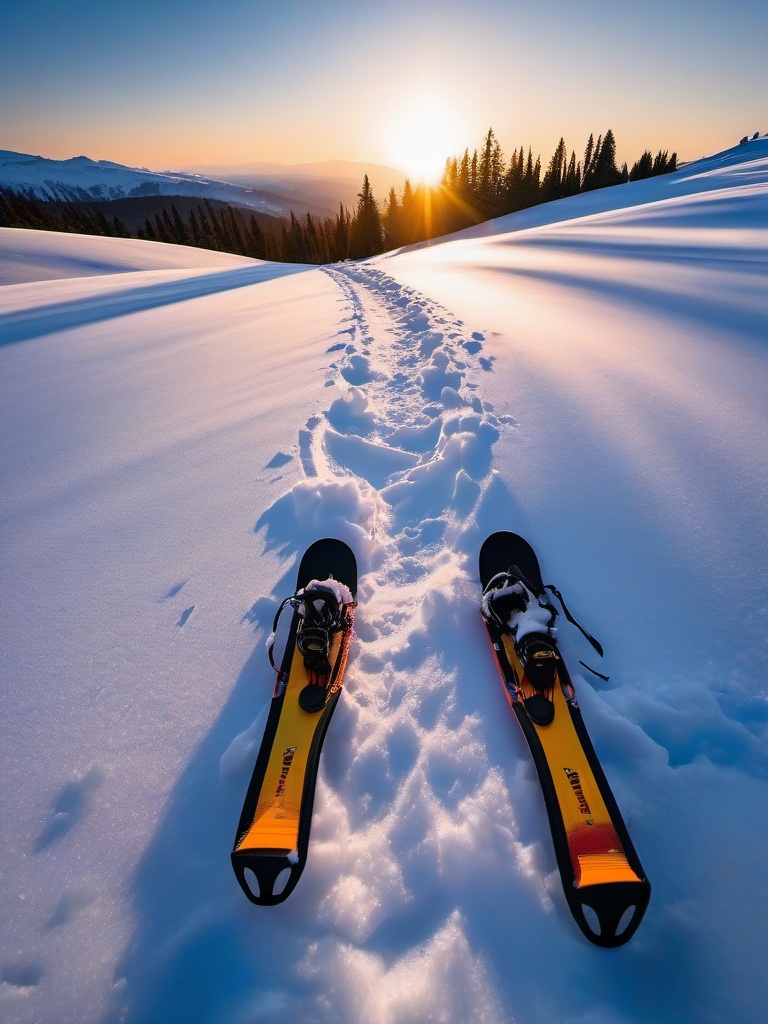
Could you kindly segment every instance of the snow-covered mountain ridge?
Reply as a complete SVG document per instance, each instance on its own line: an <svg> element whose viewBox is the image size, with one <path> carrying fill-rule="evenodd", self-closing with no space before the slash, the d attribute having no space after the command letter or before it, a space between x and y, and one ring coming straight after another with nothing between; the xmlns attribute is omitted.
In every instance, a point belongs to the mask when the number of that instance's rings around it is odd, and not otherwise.
<svg viewBox="0 0 768 1024"><path fill-rule="evenodd" d="M58 194L63 198L81 201L160 195L182 195L223 200L271 214L282 215L290 211L288 206L267 197L250 187L186 172L155 172L142 168L133 168L105 160L94 161L84 155L61 161L2 150L0 154L0 185L33 193L41 200Z"/></svg>
<svg viewBox="0 0 768 1024"><path fill-rule="evenodd" d="M216 199L277 216L287 216L292 209L298 216L308 211L319 216L335 215L341 202L353 209L365 173L369 174L377 194L384 196L392 185L401 187L405 177L400 171L382 166L346 161L330 161L324 164L281 165L268 163L207 169L158 172L80 156L65 160L53 160L43 157L0 150L0 186L32 192L42 199L52 194L78 201L111 200L152 196L187 196Z"/></svg>
<svg viewBox="0 0 768 1024"><path fill-rule="evenodd" d="M0 1016L17 1024L131 1024L475 1021L490 1024L755 1024L764 1012L764 841L760 823L768 807L767 506L768 491L768 169L763 139L675 174L561 201L419 249L321 269L271 264L160 243L0 230L0 293L0 551L3 678L0 961ZM607 682L577 672L585 643L564 623L559 634L590 733L654 889L646 919L626 948L604 952L583 941L564 905L536 775L503 696L478 612L477 552L483 537L494 529L513 529L530 539L575 616L605 645ZM351 543L361 566L360 600L345 689L324 747L307 870L288 902L264 912L240 894L227 858L275 682L263 647L279 600L290 592L301 550L323 534Z"/></svg>

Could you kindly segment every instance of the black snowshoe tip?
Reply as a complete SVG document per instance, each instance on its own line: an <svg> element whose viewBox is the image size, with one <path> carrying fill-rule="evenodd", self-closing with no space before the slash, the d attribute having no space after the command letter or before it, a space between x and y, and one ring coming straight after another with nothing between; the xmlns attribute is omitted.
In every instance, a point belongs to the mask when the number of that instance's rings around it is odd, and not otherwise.
<svg viewBox="0 0 768 1024"><path fill-rule="evenodd" d="M523 704L528 715L532 722L537 725L544 726L551 724L554 718L555 710L555 704L541 693L536 693L531 696L523 699Z"/></svg>

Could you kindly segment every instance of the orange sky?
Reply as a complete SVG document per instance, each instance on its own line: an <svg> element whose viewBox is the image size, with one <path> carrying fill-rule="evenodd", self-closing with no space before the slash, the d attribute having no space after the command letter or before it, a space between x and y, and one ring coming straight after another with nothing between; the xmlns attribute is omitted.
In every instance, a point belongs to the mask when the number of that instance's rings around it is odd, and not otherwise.
<svg viewBox="0 0 768 1024"><path fill-rule="evenodd" d="M529 144L547 160L561 135L580 156L589 134L615 130L619 159L634 160L643 149L676 149L684 160L734 145L743 134L766 130L764 41L768 36L768 4L737 3L738 11L713 3L670 5L651 0L627 12L608 0L587 0L580 6L552 0L535 12L530 5L498 0L414 4L393 0L384 8L330 0L325 5L296 0L268 6L252 0L223 0L214 8L197 0L159 5L143 0L125 6L79 0L65 6L49 0L29 8L19 4L5 16L6 38L15 40L0 66L0 147L60 158L80 155L166 170L198 163L295 162L343 158L398 165L410 173L479 144L492 125L506 151Z"/></svg>

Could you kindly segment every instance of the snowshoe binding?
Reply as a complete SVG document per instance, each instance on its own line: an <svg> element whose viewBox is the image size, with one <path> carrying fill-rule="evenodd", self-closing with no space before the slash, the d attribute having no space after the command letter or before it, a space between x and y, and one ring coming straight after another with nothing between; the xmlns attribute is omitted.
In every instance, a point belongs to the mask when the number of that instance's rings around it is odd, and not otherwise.
<svg viewBox="0 0 768 1024"><path fill-rule="evenodd" d="M335 674L334 668L329 658L334 635L348 631L351 623L349 611L355 604L351 594L346 587L330 577L323 581L313 580L291 597L285 600L278 611L275 622L275 631L280 613L288 603L299 616L296 638L296 645L302 656L309 680L299 694L299 705L305 711L312 713L322 710L327 700L329 685Z"/></svg>
<svg viewBox="0 0 768 1024"><path fill-rule="evenodd" d="M558 613L545 594L537 594L517 566L510 566L508 570L493 577L485 588L481 609L485 619L494 622L503 633L509 633L513 639L516 652L524 672L519 694L526 711L533 722L542 726L550 724L554 717L553 689L556 684L559 655L554 638L554 623Z"/></svg>

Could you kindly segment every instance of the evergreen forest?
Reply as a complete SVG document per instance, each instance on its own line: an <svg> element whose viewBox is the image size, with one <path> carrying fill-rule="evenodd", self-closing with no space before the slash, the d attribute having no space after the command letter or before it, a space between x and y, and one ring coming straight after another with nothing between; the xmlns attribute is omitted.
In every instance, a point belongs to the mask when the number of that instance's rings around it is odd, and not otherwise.
<svg viewBox="0 0 768 1024"><path fill-rule="evenodd" d="M69 203L66 196L53 193L43 200L23 191L0 190L0 227L19 227L153 240L228 252L259 259L307 264L324 264L362 258L445 235L496 217L580 193L667 173L677 169L677 153L645 151L632 165L617 166L615 134L609 129L604 135L590 135L582 155L568 150L562 137L545 167L529 146L515 150L507 160L492 128L488 130L482 148L447 159L441 183L437 186L413 185L407 179L400 194L393 187L382 206L377 202L366 174L353 212L341 204L335 216L322 218L308 214L281 218L258 216L247 209L209 200L191 202L185 198L183 215L173 200L130 230L122 218L104 211L110 204Z"/></svg>

